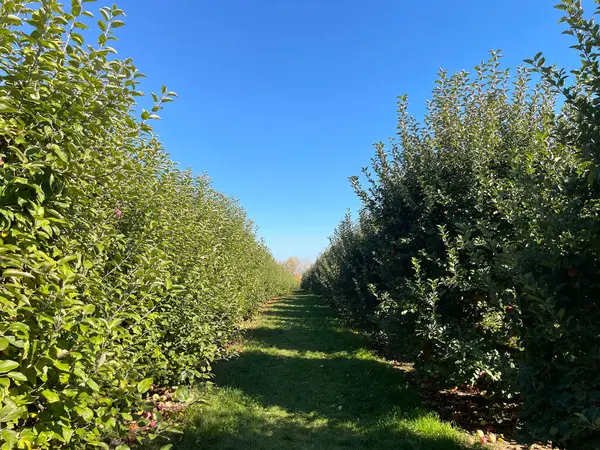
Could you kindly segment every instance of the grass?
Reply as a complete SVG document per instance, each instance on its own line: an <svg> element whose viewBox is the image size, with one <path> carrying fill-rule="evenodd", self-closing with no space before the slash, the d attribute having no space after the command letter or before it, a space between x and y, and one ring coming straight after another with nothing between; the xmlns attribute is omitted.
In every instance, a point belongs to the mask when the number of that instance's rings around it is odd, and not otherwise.
<svg viewBox="0 0 600 450"><path fill-rule="evenodd" d="M174 442L174 449L440 449L467 449L464 434L439 420L435 414L421 407L417 393L409 388L404 374L369 350L365 338L342 325L328 307L322 305L315 296L300 293L274 302L247 333L247 338L238 357L219 363L215 369L216 388L207 394L207 403L188 407L185 433Z"/></svg>

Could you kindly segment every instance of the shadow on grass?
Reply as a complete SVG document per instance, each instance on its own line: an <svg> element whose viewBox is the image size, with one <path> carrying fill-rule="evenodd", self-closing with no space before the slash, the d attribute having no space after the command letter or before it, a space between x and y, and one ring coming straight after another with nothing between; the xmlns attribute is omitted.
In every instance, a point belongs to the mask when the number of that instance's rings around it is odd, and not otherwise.
<svg viewBox="0 0 600 450"><path fill-rule="evenodd" d="M188 427L174 448L267 449L323 449L354 448L437 449L441 450L467 448L461 435L429 412L421 408L417 394L409 390L404 374L368 351L363 337L342 328L330 309L319 304L315 296L297 295L277 301L264 313L261 326L251 331L243 352L237 358L217 364L215 382L220 387L208 396L208 404L195 408L188 412Z"/></svg>
<svg viewBox="0 0 600 450"><path fill-rule="evenodd" d="M328 334L336 334L337 339L325 339L310 341L305 339L306 335L315 333L314 329L303 326L299 326L294 322L285 322L286 328L260 327L252 330L252 347L260 346L267 348L271 347L296 351L299 352L322 352L329 353L344 352L348 353L361 349L362 338L359 336L349 331L328 331Z"/></svg>
<svg viewBox="0 0 600 450"><path fill-rule="evenodd" d="M468 449L466 445L459 443L456 437L449 434L434 435L421 432L415 427L400 428L390 420L368 428L357 429L350 424L324 424L310 418L305 419L303 424L297 419L285 416L281 417L266 416L261 412L253 412L249 405L244 411L229 411L222 414L200 417L196 420L202 424L196 429L185 432L175 449L220 449L287 450L348 449L371 449L430 450Z"/></svg>
<svg viewBox="0 0 600 450"><path fill-rule="evenodd" d="M405 389L406 381L403 373L386 364L374 360L353 358L331 358L315 359L299 357L277 356L255 352L244 352L240 357L229 362L226 367L219 367L216 380L219 385L237 389L261 401L266 406L279 406L292 413L314 413L331 420L347 420L377 418L382 414L396 406L407 412L418 405L418 398L414 393Z"/></svg>

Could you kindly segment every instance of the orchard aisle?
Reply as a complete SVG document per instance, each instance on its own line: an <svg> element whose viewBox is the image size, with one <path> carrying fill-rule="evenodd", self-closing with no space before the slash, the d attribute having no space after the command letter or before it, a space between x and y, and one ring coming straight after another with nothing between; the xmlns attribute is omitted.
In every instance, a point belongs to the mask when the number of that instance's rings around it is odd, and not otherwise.
<svg viewBox="0 0 600 450"><path fill-rule="evenodd" d="M180 449L212 448L227 449L334 449L343 448L366 449L466 449L463 435L437 419L435 415L420 407L417 394L407 389L405 375L369 350L365 338L351 331L340 323L330 309L320 303L317 297L300 293L272 303L248 332L239 356L216 367L216 389L209 395L207 404L191 407L187 414L188 425L183 437L174 447Z"/></svg>

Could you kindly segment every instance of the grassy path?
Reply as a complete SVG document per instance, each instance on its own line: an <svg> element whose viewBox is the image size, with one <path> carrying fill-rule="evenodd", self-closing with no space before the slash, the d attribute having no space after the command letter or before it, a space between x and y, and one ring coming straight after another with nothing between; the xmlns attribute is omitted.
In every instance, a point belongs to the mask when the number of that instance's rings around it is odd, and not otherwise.
<svg viewBox="0 0 600 450"><path fill-rule="evenodd" d="M462 435L419 406L418 396L408 389L404 374L369 350L365 338L345 328L327 307L321 305L316 297L299 293L273 303L249 332L239 357L222 363L216 369L216 389L208 396L208 404L190 408L187 419L188 428L175 449L348 449L466 449Z"/></svg>

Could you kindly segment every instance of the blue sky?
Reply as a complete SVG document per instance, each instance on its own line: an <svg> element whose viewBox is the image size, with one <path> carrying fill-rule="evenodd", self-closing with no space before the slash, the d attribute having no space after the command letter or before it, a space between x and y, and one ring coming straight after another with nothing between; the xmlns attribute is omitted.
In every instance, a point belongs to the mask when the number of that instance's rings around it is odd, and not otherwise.
<svg viewBox="0 0 600 450"><path fill-rule="evenodd" d="M119 42L115 45L121 57L132 57L139 69L148 76L141 88L158 92L162 83L179 94L179 100L168 105L156 127L171 158L198 173L209 172L216 189L239 199L278 260L291 256L312 259L327 246L327 238L349 207L353 211L360 205L347 180L369 164L373 143L386 140L395 133L396 96L408 93L412 114L421 119L439 67L453 71L470 68L487 58L489 49L502 49L505 66L514 67L543 49L548 60L569 66L576 64L577 55L567 47L572 44L557 23L560 13L549 0L505 0L498 2L479 0L432 0L412 1L390 0L176 0L122 0L117 4L127 12L127 26L118 30Z"/></svg>

